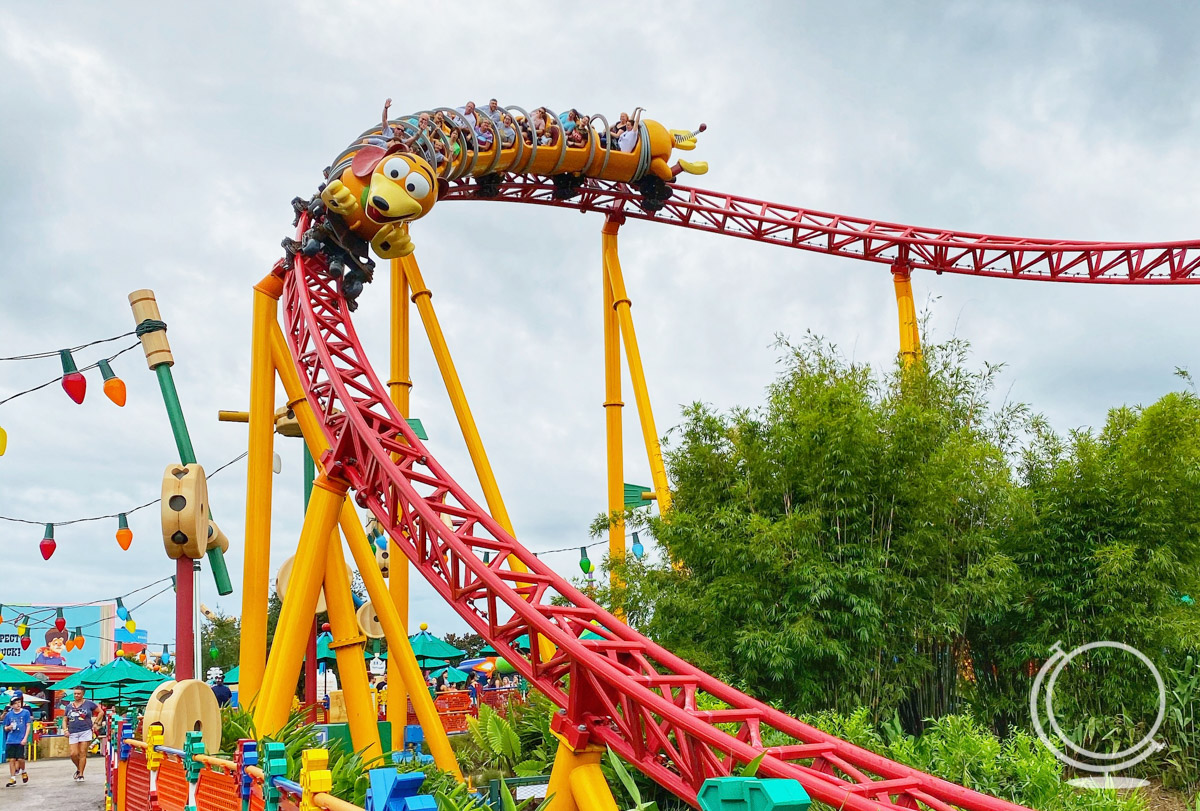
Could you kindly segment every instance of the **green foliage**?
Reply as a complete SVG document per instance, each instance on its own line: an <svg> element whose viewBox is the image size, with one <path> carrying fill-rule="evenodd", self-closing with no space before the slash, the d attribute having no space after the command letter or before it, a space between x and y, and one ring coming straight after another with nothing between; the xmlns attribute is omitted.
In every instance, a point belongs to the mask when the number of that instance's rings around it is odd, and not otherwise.
<svg viewBox="0 0 1200 811"><path fill-rule="evenodd" d="M965 716L946 716L930 723L920 736L907 735L896 724L881 729L872 724L866 707L848 715L825 712L806 718L806 722L863 747L920 770L982 792L1043 811L1145 811L1145 799L1138 793L1126 794L1098 791L1080 791L1064 783L1063 766L1035 737L1021 730L1001 740L977 720Z"/></svg>
<svg viewBox="0 0 1200 811"><path fill-rule="evenodd" d="M811 336L799 346L781 342L783 368L760 407L722 413L700 403L686 408L665 455L676 487L672 513L648 521L663 563L627 557L617 568L620 590L599 589L600 601L623 608L630 623L666 647L737 687L793 713L868 707L873 725L898 718L908 732L919 731L926 719L967 711L1001 733L1027 726L1031 678L1057 641L1067 649L1093 640L1120 640L1143 650L1165 670L1196 651L1200 612L1185 595L1200 595L1200 403L1193 390L1170 393L1149 406L1112 409L1101 432L1079 430L1061 438L1023 404L990 408L1000 367L971 365L965 342L926 343L922 361L882 373L846 359ZM1118 651L1098 650L1062 672L1055 709L1077 742L1099 749L1119 749L1139 739L1153 714L1156 687L1139 661ZM1192 744L1177 733L1179 759L1196 761ZM1180 764L1170 780L1190 784L1199 777ZM606 532L609 516L598 518L592 532Z"/></svg>
<svg viewBox="0 0 1200 811"><path fill-rule="evenodd" d="M1192 656L1187 656L1183 667L1171 669L1164 675L1168 694L1168 709L1163 732L1167 745L1165 756L1167 767L1164 776L1164 784L1193 789L1200 783L1200 732L1196 725L1200 715L1200 667Z"/></svg>
<svg viewBox="0 0 1200 811"><path fill-rule="evenodd" d="M550 704L544 701L528 708L513 707L512 721L502 717L485 704L479 705L477 718L467 717L468 735L459 737L454 743L456 755L464 771L477 778L476 782L481 784L497 777L532 776L547 773L554 750L550 744L553 740L549 732Z"/></svg>
<svg viewBox="0 0 1200 811"><path fill-rule="evenodd" d="M628 585L623 596L630 619L671 650L765 700L793 709L871 707L876 718L888 717L899 707L916 721L958 708L957 666L973 616L1006 604L1014 593L1015 568L1002 549L997 528L1006 525L1017 504L1004 446L1019 429L1025 411L1011 407L992 414L986 404L998 370L965 371L966 345L956 342L927 348L924 364L880 378L812 338L798 347L783 343L785 368L761 408L720 414L699 403L689 407L667 458L677 488L671 516L650 521L656 539L680 568L627 560L621 573Z"/></svg>
<svg viewBox="0 0 1200 811"><path fill-rule="evenodd" d="M210 666L218 666L225 672L238 664L241 634L239 618L228 616L218 611L211 617L204 617L202 621L201 634L201 663L198 669L202 676ZM217 647L218 654L215 659L209 654L212 647Z"/></svg>
<svg viewBox="0 0 1200 811"><path fill-rule="evenodd" d="M439 811L490 811L490 807L481 795L469 791L466 784L455 781L453 785L437 790L434 794Z"/></svg>
<svg viewBox="0 0 1200 811"><path fill-rule="evenodd" d="M492 811L482 795L470 792L465 784L456 782L452 785L434 792L439 811ZM534 798L528 798L520 803L516 802L512 793L501 779L500 803L501 807L498 811L540 811L548 804L550 797L540 802Z"/></svg>
<svg viewBox="0 0 1200 811"><path fill-rule="evenodd" d="M448 633L443 637L446 642L466 652L466 658L473 658L479 656L481 651L488 644L481 635L477 633L472 632L466 634Z"/></svg>

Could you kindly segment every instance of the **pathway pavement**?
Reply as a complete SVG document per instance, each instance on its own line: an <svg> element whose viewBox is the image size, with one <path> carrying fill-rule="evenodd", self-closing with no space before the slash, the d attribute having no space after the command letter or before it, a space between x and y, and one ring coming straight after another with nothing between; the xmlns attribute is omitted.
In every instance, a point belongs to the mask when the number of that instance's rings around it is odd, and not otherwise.
<svg viewBox="0 0 1200 811"><path fill-rule="evenodd" d="M49 759L27 764L27 769L30 779L28 784L19 783L11 788L2 787L8 777L7 763L0 767L0 808L4 811L103 811L105 794L103 760L97 756L88 759L85 782L76 784L72 779L74 768L68 759Z"/></svg>

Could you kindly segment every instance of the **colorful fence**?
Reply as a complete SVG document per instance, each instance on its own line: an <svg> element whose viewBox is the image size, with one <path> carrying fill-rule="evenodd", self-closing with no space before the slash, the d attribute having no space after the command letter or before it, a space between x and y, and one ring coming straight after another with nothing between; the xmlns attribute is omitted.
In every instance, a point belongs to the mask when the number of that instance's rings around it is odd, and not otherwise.
<svg viewBox="0 0 1200 811"><path fill-rule="evenodd" d="M240 742L241 755L234 761L204 754L199 735L183 751L134 739L130 724L124 724L119 742L112 737L107 741L105 757L111 806L116 811L241 811L298 811L303 807L327 809L331 811L363 811L357 807L326 794L331 782L325 750L309 750L303 753L304 765L299 783L285 779L286 758L281 744L267 744L266 763L259 764L256 744L252 741Z"/></svg>
<svg viewBox="0 0 1200 811"><path fill-rule="evenodd" d="M468 691L460 690L450 690L437 693L434 702L443 726L448 733L464 732L468 729L467 718L477 715L478 709L472 701ZM487 688L479 691L479 701L486 704L501 715L506 716L512 706L524 703L524 698L521 692L515 688ZM408 702L407 724L414 725L420 724L410 701Z"/></svg>

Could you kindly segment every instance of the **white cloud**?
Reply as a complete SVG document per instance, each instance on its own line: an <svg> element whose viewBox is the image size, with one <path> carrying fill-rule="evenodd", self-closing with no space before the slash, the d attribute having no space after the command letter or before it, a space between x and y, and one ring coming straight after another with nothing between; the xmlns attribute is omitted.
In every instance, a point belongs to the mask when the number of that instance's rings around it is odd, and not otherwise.
<svg viewBox="0 0 1200 811"><path fill-rule="evenodd" d="M216 423L216 410L247 406L250 287L268 271L291 224L290 198L312 193L329 158L375 118L386 95L399 110L483 100L614 112L640 105L671 126L710 125L693 157L713 167L695 186L912 224L1032 235L1165 240L1193 235L1200 150L1194 142L1198 56L1184 44L1197 12L1149 14L1096 4L911 7L880 3L825 6L786 3L681 5L415 4L361 3L257 6L227 3L140 13L83 3L9 8L0 17L0 172L0 235L7 252L0 278L0 356L70 345L131 328L126 293L145 286L157 290L177 360L175 374L199 457L211 469L245 449L245 426ZM604 504L602 359L599 313L599 217L531 207L456 202L440 206L413 231L421 263L519 536L534 550L577 545ZM889 364L896 348L895 308L888 269L632 221L621 231L622 256L660 434L678 421L680 404L701 400L723 407L756 403L776 370L772 337L818 331L860 360ZM1195 289L1096 288L917 274L913 281L919 303L934 295L934 327L969 338L980 359L1008 361L1012 396L1047 412L1059 428L1098 423L1112 404L1149 401L1174 385L1171 369L1191 362L1197 337ZM100 396L97 377L84 407L75 406L53 387L0 407L10 451L0 461L0 514L44 520L112 512L156 497L160 472L176 452L152 376L135 351L115 363L130 388L129 405L119 411ZM132 515L134 548L120 553L109 521L61 528L56 557L46 565L37 554L38 527L2 524L4 601L55 599L66 589L86 599L115 595L170 573L151 508ZM413 414L424 419L435 453L477 498L481 495L431 355L420 343L413 352ZM299 444L280 440L272 551L275 562L292 553L300 524ZM246 469L240 463L212 480L214 511L233 544L228 565L240 577ZM356 322L381 375L386 366L387 290L380 282L365 292ZM0 397L56 375L51 361L0 365ZM626 479L650 481L626 379ZM416 589L411 618L445 631L460 626L427 586ZM170 599L160 597L138 620L157 639L171 636ZM205 602L237 612L239 595L217 600L205 575ZM577 552L553 558L562 573L575 573Z"/></svg>

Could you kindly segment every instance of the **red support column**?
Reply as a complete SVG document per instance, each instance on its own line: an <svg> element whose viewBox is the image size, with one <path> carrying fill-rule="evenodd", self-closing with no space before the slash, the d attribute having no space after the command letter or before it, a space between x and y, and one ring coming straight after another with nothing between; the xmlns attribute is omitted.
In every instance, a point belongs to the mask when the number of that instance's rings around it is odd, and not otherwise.
<svg viewBox="0 0 1200 811"><path fill-rule="evenodd" d="M196 678L194 655L194 646L195 630L193 626L194 578L193 561L184 555L176 560L177 567L176 578L176 612L175 635L176 639L175 676L176 681Z"/></svg>

